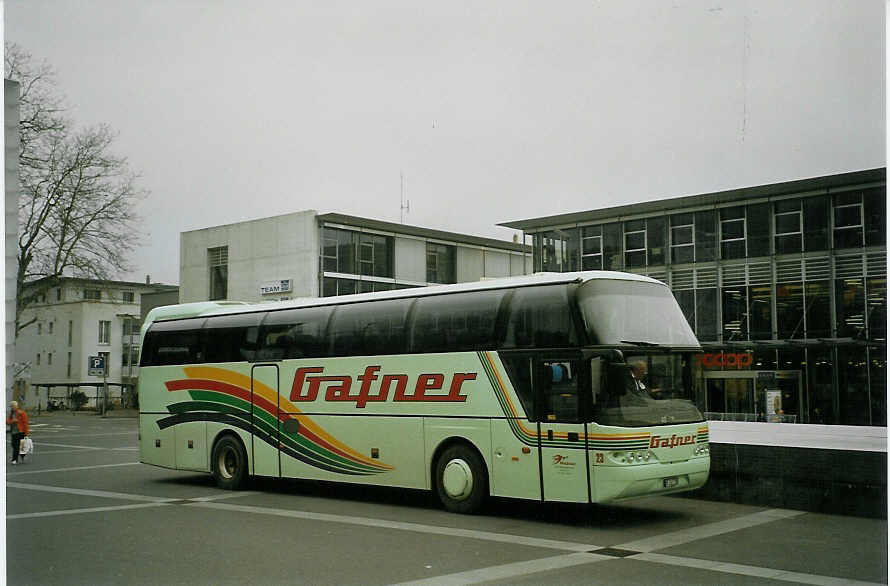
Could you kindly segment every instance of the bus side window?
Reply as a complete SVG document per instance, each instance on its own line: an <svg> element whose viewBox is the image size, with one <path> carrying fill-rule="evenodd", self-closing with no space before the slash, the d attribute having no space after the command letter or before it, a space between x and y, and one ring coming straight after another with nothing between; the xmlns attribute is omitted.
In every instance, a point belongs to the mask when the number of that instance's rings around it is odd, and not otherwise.
<svg viewBox="0 0 890 586"><path fill-rule="evenodd" d="M248 361L254 361L257 343L259 324L264 314L260 313L241 314L216 316L208 318L204 325L206 331L207 341L206 356L204 361L210 363Z"/></svg>
<svg viewBox="0 0 890 586"><path fill-rule="evenodd" d="M568 301L568 288L564 285L521 288L516 290L510 303L510 316L503 348L547 347L572 347L578 344L575 324L572 318Z"/></svg>
<svg viewBox="0 0 890 586"><path fill-rule="evenodd" d="M140 366L153 366L183 364L193 364L203 362L204 356L202 326L206 318L191 319L155 322L146 334Z"/></svg>
<svg viewBox="0 0 890 586"><path fill-rule="evenodd" d="M334 313L331 322L329 335L332 340L332 354L336 356L399 354L404 353L406 321L408 312L414 299L408 298L354 304L340 305Z"/></svg>
<svg viewBox="0 0 890 586"><path fill-rule="evenodd" d="M257 360L277 360L310 357L328 357L328 343L326 335L327 325L333 310L331 306L320 306L277 311L268 313L262 323L259 335L260 339Z"/></svg>
<svg viewBox="0 0 890 586"><path fill-rule="evenodd" d="M496 332L497 315L501 302L505 295L504 290L491 290L461 293L453 295L434 296L418 298L409 341L409 351L413 353L451 352L493 349L497 347Z"/></svg>

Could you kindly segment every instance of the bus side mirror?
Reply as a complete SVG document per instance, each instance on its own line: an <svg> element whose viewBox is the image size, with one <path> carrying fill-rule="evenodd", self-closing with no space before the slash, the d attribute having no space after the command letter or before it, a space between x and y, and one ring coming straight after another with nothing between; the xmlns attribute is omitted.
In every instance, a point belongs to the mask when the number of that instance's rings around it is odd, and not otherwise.
<svg viewBox="0 0 890 586"><path fill-rule="evenodd" d="M610 363L616 365L625 365L625 358L622 351L618 349L613 349L609 351L609 355Z"/></svg>
<svg viewBox="0 0 890 586"><path fill-rule="evenodd" d="M604 367L606 360L602 357L595 357L590 360L590 378L592 403L596 405L598 396L602 388L604 388L606 370Z"/></svg>

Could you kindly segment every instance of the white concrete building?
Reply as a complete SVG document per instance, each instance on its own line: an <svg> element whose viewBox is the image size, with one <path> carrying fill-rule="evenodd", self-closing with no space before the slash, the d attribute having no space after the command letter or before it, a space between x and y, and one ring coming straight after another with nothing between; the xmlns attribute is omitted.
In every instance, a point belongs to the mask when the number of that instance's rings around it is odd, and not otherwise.
<svg viewBox="0 0 890 586"><path fill-rule="evenodd" d="M23 312L21 323L29 323L19 334L16 346L16 363L30 365L19 377L28 382L23 399L28 409L46 408L49 399L66 400L70 392L78 388L90 398L89 406L94 405L103 380L102 376L90 376L87 361L90 356L107 356L109 395L112 405L126 398L126 391L134 385L138 370L139 330L142 322L140 302L143 294L177 290L175 286L131 282L62 278L58 284L51 287L30 307Z"/></svg>
<svg viewBox="0 0 890 586"><path fill-rule="evenodd" d="M531 272L531 247L522 244L333 213L322 214L310 210L181 233L180 302L188 302L223 299L247 301L273 301L290 298L326 296L423 286L430 284L468 282L489 278L523 275Z"/></svg>

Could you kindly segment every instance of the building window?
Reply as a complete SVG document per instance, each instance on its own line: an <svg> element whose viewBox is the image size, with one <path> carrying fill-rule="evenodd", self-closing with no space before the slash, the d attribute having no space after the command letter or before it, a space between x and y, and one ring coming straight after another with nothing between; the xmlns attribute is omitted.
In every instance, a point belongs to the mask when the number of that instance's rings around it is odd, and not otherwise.
<svg viewBox="0 0 890 586"><path fill-rule="evenodd" d="M328 297L360 293L364 293L395 290L408 288L412 288L415 286L365 280L359 281L359 280L328 277L324 277L322 283L322 297Z"/></svg>
<svg viewBox="0 0 890 586"><path fill-rule="evenodd" d="M838 337L850 337L854 338L863 337L865 330L865 297L864 284L862 278L852 278L850 279L839 279L835 281L836 295L836 331Z"/></svg>
<svg viewBox="0 0 890 586"><path fill-rule="evenodd" d="M826 338L831 337L831 325L830 321L831 307L829 281L810 281L805 284L805 304L806 338Z"/></svg>
<svg viewBox="0 0 890 586"><path fill-rule="evenodd" d="M37 322L37 334L40 335L42 334L42 323Z"/></svg>
<svg viewBox="0 0 890 586"><path fill-rule="evenodd" d="M739 341L748 339L748 328L747 287L730 287L722 290L723 336L724 341Z"/></svg>
<svg viewBox="0 0 890 586"><path fill-rule="evenodd" d="M48 332L49 334L53 334L54 326L54 322L49 322L48 325Z"/></svg>
<svg viewBox="0 0 890 586"><path fill-rule="evenodd" d="M139 346L125 344L122 348L122 354L121 367L138 366L138 358Z"/></svg>
<svg viewBox="0 0 890 586"><path fill-rule="evenodd" d="M355 246L356 232L329 228L324 228L322 238L322 266L324 271L351 274L356 274L355 261L356 251Z"/></svg>
<svg viewBox="0 0 890 586"><path fill-rule="evenodd" d="M601 270L603 267L602 242L602 226L588 226L581 229L581 246L582 270Z"/></svg>
<svg viewBox="0 0 890 586"><path fill-rule="evenodd" d="M638 268L646 266L646 251L647 247L646 238L646 229L645 220L625 221L624 229L625 268Z"/></svg>
<svg viewBox="0 0 890 586"><path fill-rule="evenodd" d="M749 311L749 329L751 340L771 339L773 330L772 325L772 285L758 285L748 287Z"/></svg>
<svg viewBox="0 0 890 586"><path fill-rule="evenodd" d="M62 299L62 288L57 288L56 291L56 299L57 301L61 301Z"/></svg>
<svg viewBox="0 0 890 586"><path fill-rule="evenodd" d="M72 346L73 334L73 321L69 319L68 326L68 337L67 342L69 347Z"/></svg>
<svg viewBox="0 0 890 586"><path fill-rule="evenodd" d="M886 278L869 278L867 281L867 322L869 337L872 340L886 340L887 318L886 310L887 308L887 283Z"/></svg>
<svg viewBox="0 0 890 586"><path fill-rule="evenodd" d="M720 236L721 258L726 259L746 258L745 208L740 206L732 208L725 208L720 211Z"/></svg>
<svg viewBox="0 0 890 586"><path fill-rule="evenodd" d="M140 332L140 324L138 320L132 317L128 316L124 316L122 319L122 336L126 338L126 337L131 336L138 336Z"/></svg>
<svg viewBox="0 0 890 586"><path fill-rule="evenodd" d="M101 290L95 289L83 289L83 296L84 300L101 300Z"/></svg>
<svg viewBox="0 0 890 586"><path fill-rule="evenodd" d="M40 366L41 362L41 357L40 353L37 353L36 358L36 365L39 366Z"/></svg>
<svg viewBox="0 0 890 586"><path fill-rule="evenodd" d="M577 230L567 231L555 230L541 234L541 255L542 261L541 270L545 271L564 272L578 270L579 243Z"/></svg>
<svg viewBox="0 0 890 586"><path fill-rule="evenodd" d="M834 248L854 248L863 246L863 217L862 194L858 192L835 195L833 211L834 217Z"/></svg>
<svg viewBox="0 0 890 586"><path fill-rule="evenodd" d="M99 321L98 343L103 344L110 344L110 329L111 321Z"/></svg>
<svg viewBox="0 0 890 586"><path fill-rule="evenodd" d="M802 252L802 218L801 201L798 199L775 201L774 208L775 213L774 218L775 250L777 254Z"/></svg>
<svg viewBox="0 0 890 586"><path fill-rule="evenodd" d="M228 258L228 247L224 246L208 249L208 262L210 274L209 291L209 300L223 300L227 298Z"/></svg>
<svg viewBox="0 0 890 586"><path fill-rule="evenodd" d="M662 217L650 218L646 220L646 237L648 252L647 264L650 266L665 264L666 219Z"/></svg>
<svg viewBox="0 0 890 586"><path fill-rule="evenodd" d="M776 283L776 300L777 330L779 339L800 339L805 337L805 321L804 288L802 283Z"/></svg>
<svg viewBox="0 0 890 586"><path fill-rule="evenodd" d="M427 282L434 283L456 283L456 247L448 245L426 242L426 260Z"/></svg>
<svg viewBox="0 0 890 586"><path fill-rule="evenodd" d="M670 234L671 246L671 262L676 264L685 263L690 263L694 261L694 225L693 214L690 213L686 214L679 214L671 216L670 220L671 230Z"/></svg>
<svg viewBox="0 0 890 586"><path fill-rule="evenodd" d="M71 377L72 357L72 353L68 351L67 355L66 376L70 378Z"/></svg>
<svg viewBox="0 0 890 586"><path fill-rule="evenodd" d="M47 365L52 365L52 361L53 355L50 351L47 356Z"/></svg>
<svg viewBox="0 0 890 586"><path fill-rule="evenodd" d="M804 248L806 252L827 250L829 246L830 205L828 195L804 198L803 203Z"/></svg>
<svg viewBox="0 0 890 586"><path fill-rule="evenodd" d="M394 249L392 237L373 234L359 233L358 260L359 275L385 277L389 278L393 277L393 259Z"/></svg>
<svg viewBox="0 0 890 586"><path fill-rule="evenodd" d="M134 303L135 299L135 293L132 291L123 291L122 294L122 301L126 303Z"/></svg>

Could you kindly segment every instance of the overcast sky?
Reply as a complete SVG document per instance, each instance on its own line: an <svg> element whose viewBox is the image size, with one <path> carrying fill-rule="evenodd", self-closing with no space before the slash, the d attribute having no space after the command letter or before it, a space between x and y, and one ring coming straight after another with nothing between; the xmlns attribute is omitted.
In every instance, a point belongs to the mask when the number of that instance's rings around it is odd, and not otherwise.
<svg viewBox="0 0 890 586"><path fill-rule="evenodd" d="M179 235L182 231L309 209L400 221L400 172L405 174L409 224L510 240L514 231L494 226L500 222L885 166L885 4L882 0L724 1L416 1L64 1L5 0L5 37L55 68L71 117L81 124L107 123L119 132L115 152L126 156L152 194L141 207L146 243L133 258L136 269L128 278L178 283Z"/></svg>

